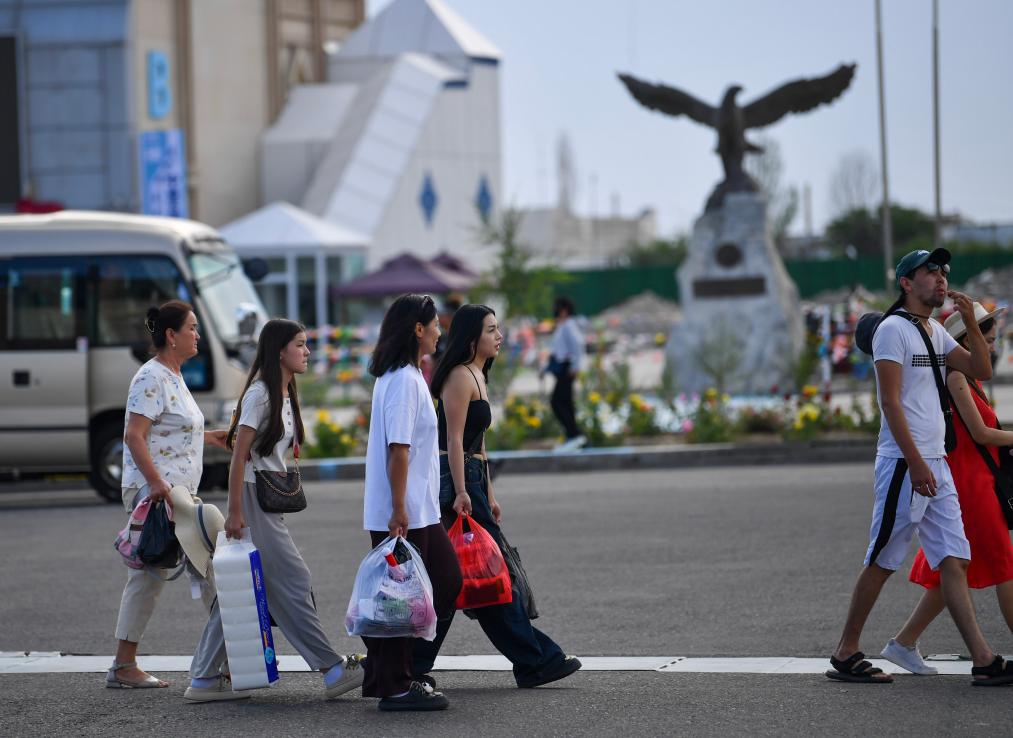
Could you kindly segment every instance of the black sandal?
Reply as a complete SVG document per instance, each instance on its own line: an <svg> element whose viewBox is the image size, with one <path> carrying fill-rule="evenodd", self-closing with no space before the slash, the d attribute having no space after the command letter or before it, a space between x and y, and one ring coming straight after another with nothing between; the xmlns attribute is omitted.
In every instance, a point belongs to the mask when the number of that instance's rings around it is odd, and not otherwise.
<svg viewBox="0 0 1013 738"><path fill-rule="evenodd" d="M973 686L999 686L1009 684L1013 684L1013 662L1004 660L1002 656L997 655L992 663L984 667L972 667L971 673L973 678L972 683ZM981 676L985 678L974 678Z"/></svg>
<svg viewBox="0 0 1013 738"><path fill-rule="evenodd" d="M893 682L893 677L865 660L865 654L859 650L846 660L839 660L831 656L830 661L835 670L825 671L825 676L834 680L856 683L878 683L887 684Z"/></svg>

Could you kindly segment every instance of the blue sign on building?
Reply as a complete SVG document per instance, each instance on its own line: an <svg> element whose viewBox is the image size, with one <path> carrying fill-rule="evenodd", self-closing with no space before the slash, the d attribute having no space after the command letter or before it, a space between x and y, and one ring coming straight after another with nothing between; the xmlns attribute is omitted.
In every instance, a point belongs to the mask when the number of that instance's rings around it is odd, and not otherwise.
<svg viewBox="0 0 1013 738"><path fill-rule="evenodd" d="M171 111L173 102L170 75L170 63L166 54L159 51L150 51L147 55L147 89L149 117L155 120L164 119Z"/></svg>
<svg viewBox="0 0 1013 738"><path fill-rule="evenodd" d="M189 218L188 206L185 145L183 132L177 128L172 130L142 132L139 137L139 149L141 196L141 210L143 214Z"/></svg>

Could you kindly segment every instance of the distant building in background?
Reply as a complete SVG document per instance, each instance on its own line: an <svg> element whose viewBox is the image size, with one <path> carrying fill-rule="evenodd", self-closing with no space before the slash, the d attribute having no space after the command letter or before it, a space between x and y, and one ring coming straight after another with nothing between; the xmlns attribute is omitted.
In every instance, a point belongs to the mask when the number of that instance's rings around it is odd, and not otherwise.
<svg viewBox="0 0 1013 738"><path fill-rule="evenodd" d="M1013 223L1002 224L998 223L986 224L979 224L964 222L950 223L943 226L942 235L944 241L969 242L999 246L1005 248L1013 248Z"/></svg>
<svg viewBox="0 0 1013 738"><path fill-rule="evenodd" d="M537 260L569 268L591 268L605 266L620 262L632 246L650 243L657 238L656 214L652 208L646 208L633 217L624 217L618 211L618 201L614 201L611 217L579 216L574 211L577 183L574 156L567 136L563 133L557 142L557 201L554 207L521 209L522 219L517 240L529 248Z"/></svg>
<svg viewBox="0 0 1013 738"><path fill-rule="evenodd" d="M217 227L259 207L257 156L260 137L282 107L293 85L326 79L326 47L341 42L365 17L364 0L77 0L71 3L42 0L0 0L0 209L11 210L19 198L57 203L69 208L118 210L194 217Z"/></svg>
<svg viewBox="0 0 1013 738"><path fill-rule="evenodd" d="M375 268L404 251L425 259L445 251L480 269L489 263L494 251L480 247L481 212L492 217L499 206L501 173L499 85L500 50L439 0L395 0L351 34L328 61L328 83L296 86L276 123L264 134L260 183L263 202L287 201L330 223L365 235L370 241L366 259L368 268Z"/></svg>

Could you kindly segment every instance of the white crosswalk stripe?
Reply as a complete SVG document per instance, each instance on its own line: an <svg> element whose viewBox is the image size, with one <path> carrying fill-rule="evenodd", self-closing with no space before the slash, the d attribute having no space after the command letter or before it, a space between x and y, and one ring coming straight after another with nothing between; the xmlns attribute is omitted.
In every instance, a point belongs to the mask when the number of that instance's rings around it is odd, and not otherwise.
<svg viewBox="0 0 1013 738"><path fill-rule="evenodd" d="M585 671L639 671L669 674L689 673L766 674L821 674L830 667L827 658L771 657L740 657L720 658L698 657L621 657L579 656ZM0 675L15 674L90 673L106 671L113 659L111 655L67 655L56 652L0 652ZM464 656L439 656L434 670L449 671L510 671L510 662L502 655L468 655ZM192 656L178 655L149 655L138 657L139 667L150 672L187 672ZM930 659L941 675L969 675L972 664L968 661ZM299 655L278 654L279 670L283 672L305 672L311 670ZM873 664L891 673L907 674L904 670L882 659L869 659Z"/></svg>

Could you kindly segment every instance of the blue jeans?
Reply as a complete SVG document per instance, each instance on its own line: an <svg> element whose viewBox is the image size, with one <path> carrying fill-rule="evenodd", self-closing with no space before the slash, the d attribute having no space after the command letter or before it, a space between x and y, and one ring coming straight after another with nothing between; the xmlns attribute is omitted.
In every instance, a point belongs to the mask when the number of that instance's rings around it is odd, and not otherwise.
<svg viewBox="0 0 1013 738"><path fill-rule="evenodd" d="M512 662L515 680L520 683L537 680L542 671L555 669L565 658L563 651L551 638L533 626L522 604L515 599L511 603L480 608L471 611L494 647ZM465 482L472 504L472 516L502 547L500 528L493 518L488 499L488 486L484 461L476 458L465 458ZM413 653L412 674L417 677L430 672L453 620L454 612L438 621L436 637L432 642L415 639ZM457 517L452 508L454 489L447 456L440 455L441 471L440 503L444 527L449 529Z"/></svg>

